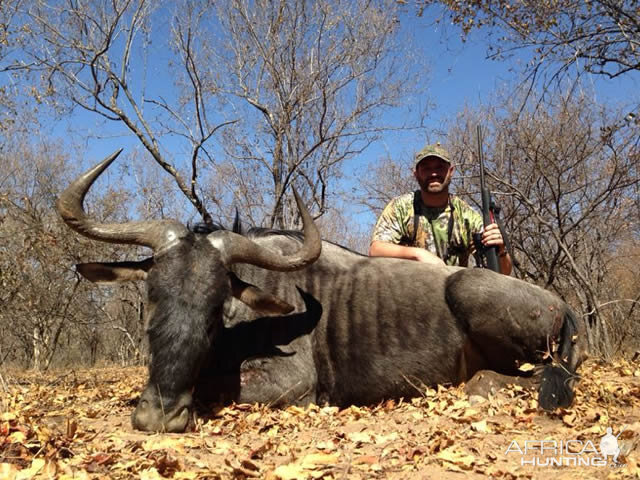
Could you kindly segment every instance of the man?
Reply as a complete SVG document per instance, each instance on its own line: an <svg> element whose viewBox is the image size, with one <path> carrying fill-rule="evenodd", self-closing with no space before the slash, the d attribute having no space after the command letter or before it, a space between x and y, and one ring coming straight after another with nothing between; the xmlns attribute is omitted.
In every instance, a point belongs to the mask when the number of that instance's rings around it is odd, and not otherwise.
<svg viewBox="0 0 640 480"><path fill-rule="evenodd" d="M368 255L403 258L440 265L468 266L469 257L474 252L472 234L482 232L482 243L486 246L496 246L498 251L498 260L501 273L508 275L512 272L512 261L506 249L498 225L494 223L483 229L482 216L461 199L449 193L449 187L455 168L447 151L438 144L428 145L416 154L414 175L421 190L394 198L385 208L376 224Z"/></svg>

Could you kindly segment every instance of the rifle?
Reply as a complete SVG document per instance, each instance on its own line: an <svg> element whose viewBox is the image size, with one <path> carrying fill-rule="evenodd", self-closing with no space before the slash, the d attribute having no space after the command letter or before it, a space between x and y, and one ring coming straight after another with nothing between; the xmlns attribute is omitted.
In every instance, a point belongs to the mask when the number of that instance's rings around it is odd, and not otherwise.
<svg viewBox="0 0 640 480"><path fill-rule="evenodd" d="M480 167L480 183L482 206L483 223L485 228L490 224L495 222L496 209L499 214L499 209L497 209L491 198L490 193L485 183L484 164L482 144L482 134L480 125L477 125L477 133L478 155ZM484 268L488 268L496 272L500 271L498 260L497 249L495 246L489 247L484 246L481 241L482 234L474 234L473 239L476 251L476 263Z"/></svg>

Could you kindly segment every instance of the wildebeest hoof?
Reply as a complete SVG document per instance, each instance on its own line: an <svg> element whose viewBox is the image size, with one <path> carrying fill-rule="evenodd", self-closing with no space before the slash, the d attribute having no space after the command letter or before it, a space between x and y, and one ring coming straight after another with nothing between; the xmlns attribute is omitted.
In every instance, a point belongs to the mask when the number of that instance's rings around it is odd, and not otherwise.
<svg viewBox="0 0 640 480"><path fill-rule="evenodd" d="M150 388L147 388L142 395L138 405L132 415L132 426L136 429L144 431L163 432L184 432L188 426L191 414L192 397L190 393L182 393L173 403L166 398L162 398Z"/></svg>

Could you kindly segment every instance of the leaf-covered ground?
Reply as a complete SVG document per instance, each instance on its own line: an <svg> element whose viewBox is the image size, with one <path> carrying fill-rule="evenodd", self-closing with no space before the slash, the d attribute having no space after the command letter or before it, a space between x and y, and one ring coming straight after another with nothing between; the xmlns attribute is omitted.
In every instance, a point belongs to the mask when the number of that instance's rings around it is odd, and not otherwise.
<svg viewBox="0 0 640 480"><path fill-rule="evenodd" d="M468 398L461 387L428 389L421 398L399 402L390 401L371 408L353 407L345 409L316 406L275 410L255 405L233 405L199 418L194 432L183 434L147 434L133 431L128 418L141 392L146 372L141 368L112 368L37 374L30 372L3 371L0 380L0 479L56 478L61 479L171 478L176 479L257 478L277 479L468 478L489 476L496 478L640 478L640 365L619 362L608 366L592 361L581 367L582 379L573 408L548 414L538 411L534 393L512 385L483 402ZM587 459L598 455L587 450L580 453L590 442L597 450L608 426L612 428L621 450L617 466L570 465L558 466L523 465L513 441L522 449L534 441L569 442L560 457ZM540 462L553 453L546 450L544 455L534 452L523 458Z"/></svg>

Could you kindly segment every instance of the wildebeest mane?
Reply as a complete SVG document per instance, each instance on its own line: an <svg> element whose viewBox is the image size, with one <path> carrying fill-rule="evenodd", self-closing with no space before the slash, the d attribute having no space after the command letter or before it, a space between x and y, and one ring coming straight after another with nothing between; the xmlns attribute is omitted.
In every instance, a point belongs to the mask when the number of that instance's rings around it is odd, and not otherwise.
<svg viewBox="0 0 640 480"><path fill-rule="evenodd" d="M295 239L302 242L304 238L302 231L270 229L268 228L253 227L247 232L247 236L257 238L266 237L272 235L280 235ZM329 240L323 239L323 242L328 243L347 251L360 256L367 256L338 243Z"/></svg>
<svg viewBox="0 0 640 480"><path fill-rule="evenodd" d="M209 224L209 223L200 222L189 226L189 229L196 234L208 234L217 231L231 231L234 233L243 234L250 238L258 238L267 237L273 235L280 235L303 241L304 237L302 232L293 230L283 230L261 227L250 227L245 233L240 224L234 224L234 226L231 230L218 223Z"/></svg>
<svg viewBox="0 0 640 480"><path fill-rule="evenodd" d="M245 232L242 231L242 227L238 221L232 230L235 233L246 235L249 238L262 238L274 235L284 236L302 242L304 238L302 231L292 230L284 230L262 227L251 227ZM208 234L217 231L229 231L226 227L218 223L209 224L201 222L193 225L189 225L189 229L196 234ZM323 241L347 251L360 256L367 256L350 248L335 242L323 239Z"/></svg>
<svg viewBox="0 0 640 480"><path fill-rule="evenodd" d="M194 224L187 224L188 228L194 233L199 234L208 234L217 231L230 231L221 224L217 223L209 223L199 222ZM236 233L242 233L240 232L233 232Z"/></svg>

